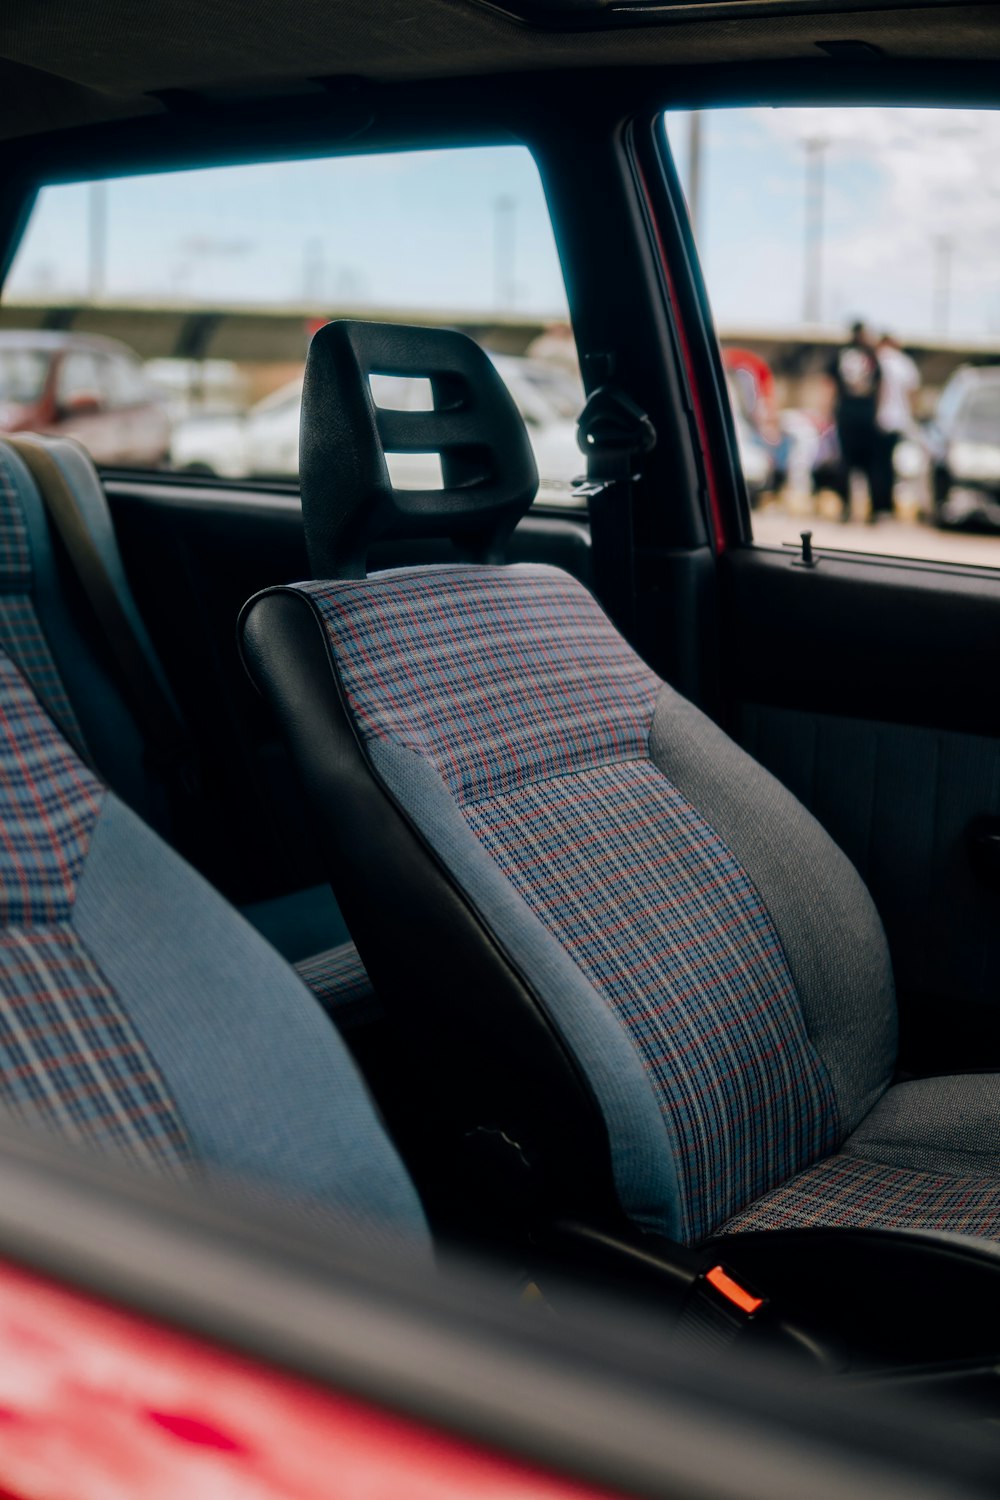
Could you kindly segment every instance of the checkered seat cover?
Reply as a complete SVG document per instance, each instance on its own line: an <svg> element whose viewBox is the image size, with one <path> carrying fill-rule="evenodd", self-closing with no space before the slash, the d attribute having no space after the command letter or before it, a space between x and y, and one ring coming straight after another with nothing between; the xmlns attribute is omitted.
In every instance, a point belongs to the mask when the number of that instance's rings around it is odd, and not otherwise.
<svg viewBox="0 0 1000 1500"><path fill-rule="evenodd" d="M353 1223L366 1233L424 1243L421 1209L342 1043L294 972L227 904L99 781L63 739L9 655L0 651L0 1106L89 1147L121 1153L144 1167L177 1175L246 1182Z"/></svg>
<svg viewBox="0 0 1000 1500"><path fill-rule="evenodd" d="M970 1174L955 1121L969 1108L981 1122L989 1111L966 1080L957 1080L947 1110L932 1092L908 1110L891 1084L897 1039L893 981L881 922L857 873L806 810L711 722L658 678L622 639L584 586L555 568L482 562L365 574L364 554L380 535L437 527L489 555L476 498L467 499L470 442L507 442L516 412L477 429L474 415L498 397L462 336L343 324L323 330L310 354L303 422L303 499L312 553L325 578L260 595L244 612L243 649L251 674L271 699L318 814L338 895L353 891L359 950L388 1008L426 1033L424 1056L437 1093L453 1092L462 1128L516 1141L523 1160L537 1164L555 1213L609 1213L593 1185L607 1173L615 1205L636 1227L691 1244L716 1234L788 1224L879 1222L1000 1236L1000 1133L995 1124ZM447 400L421 427L374 409L367 370L426 375ZM392 492L379 448L440 446L446 488L413 497ZM527 480L513 477L497 536L524 510ZM495 517L498 466L479 460L493 487L481 504ZM449 443L464 445L451 484Z"/></svg>

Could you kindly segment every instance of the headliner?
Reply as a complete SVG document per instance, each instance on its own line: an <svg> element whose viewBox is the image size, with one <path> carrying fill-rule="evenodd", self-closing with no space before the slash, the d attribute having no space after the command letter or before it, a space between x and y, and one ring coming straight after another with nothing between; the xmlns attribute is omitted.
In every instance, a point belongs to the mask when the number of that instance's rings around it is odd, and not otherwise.
<svg viewBox="0 0 1000 1500"><path fill-rule="evenodd" d="M660 24L591 32L540 30L468 0L149 0L5 0L0 50L0 137L11 138L163 111L155 92L233 83L348 76L387 80L427 79L559 69L819 59L822 40L847 39L872 43L892 59L934 61L1000 58L1000 7L988 2L857 10L858 0L833 0L825 14L748 15L740 0L701 6L699 19L671 17Z"/></svg>

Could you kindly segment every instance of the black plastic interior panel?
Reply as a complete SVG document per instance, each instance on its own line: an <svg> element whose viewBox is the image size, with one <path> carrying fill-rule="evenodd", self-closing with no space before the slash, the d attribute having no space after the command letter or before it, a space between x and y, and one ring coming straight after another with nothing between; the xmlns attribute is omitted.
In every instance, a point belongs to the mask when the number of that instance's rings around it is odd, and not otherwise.
<svg viewBox="0 0 1000 1500"><path fill-rule="evenodd" d="M795 554L743 547L726 556L721 571L725 616L723 653L730 731L810 809L859 870L879 909L892 955L901 1019L900 1070L908 1075L1000 1068L1000 889L993 882L989 834L1000 827L1000 694L996 689L1000 644L1000 574L823 553L815 569L797 566Z"/></svg>

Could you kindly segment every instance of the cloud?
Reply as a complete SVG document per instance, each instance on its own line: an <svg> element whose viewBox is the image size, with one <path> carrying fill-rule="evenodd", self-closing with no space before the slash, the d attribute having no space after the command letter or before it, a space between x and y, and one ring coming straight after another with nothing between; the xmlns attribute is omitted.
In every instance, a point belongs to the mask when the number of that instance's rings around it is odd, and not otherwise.
<svg viewBox="0 0 1000 1500"><path fill-rule="evenodd" d="M837 107L747 111L767 136L786 147L810 139L823 140L828 188L825 257L828 283L843 282L854 299L863 294L870 315L877 315L880 305L892 306L894 319L903 316L909 332L927 331L932 320L934 280L946 256L951 283L952 331L988 334L1000 315L996 253L1000 223L1000 114L991 111L940 109ZM875 171L879 183L877 194L865 193L854 213L841 200L853 174Z"/></svg>

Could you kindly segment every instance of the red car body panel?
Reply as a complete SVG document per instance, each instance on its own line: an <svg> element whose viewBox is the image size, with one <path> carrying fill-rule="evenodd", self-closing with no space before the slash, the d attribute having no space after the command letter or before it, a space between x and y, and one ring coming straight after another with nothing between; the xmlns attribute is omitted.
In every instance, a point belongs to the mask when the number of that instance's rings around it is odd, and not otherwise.
<svg viewBox="0 0 1000 1500"><path fill-rule="evenodd" d="M210 1500L445 1500L595 1500L599 1492L391 1415L58 1286L0 1262L0 1500Z"/></svg>

